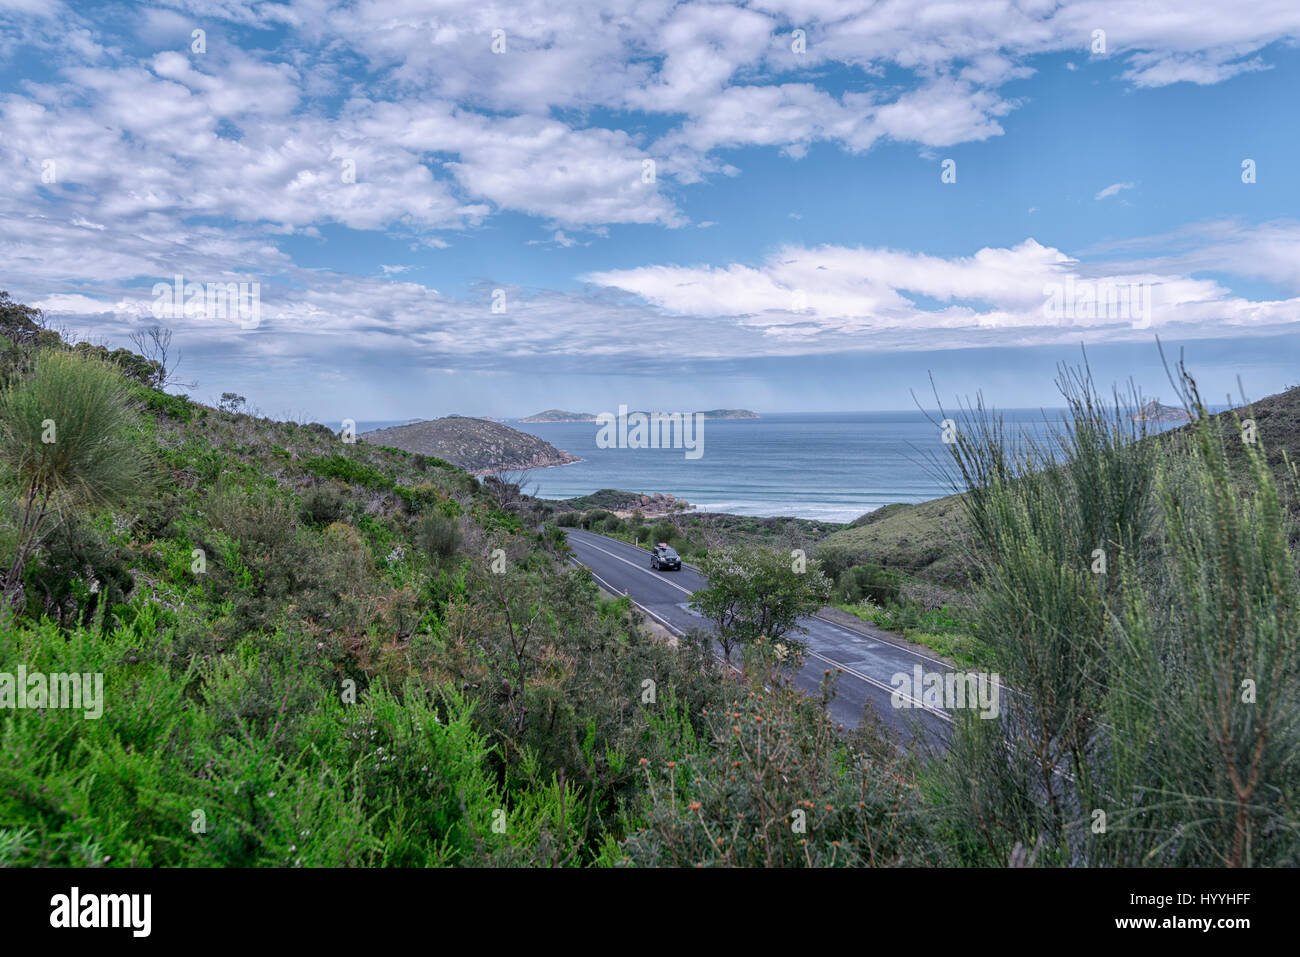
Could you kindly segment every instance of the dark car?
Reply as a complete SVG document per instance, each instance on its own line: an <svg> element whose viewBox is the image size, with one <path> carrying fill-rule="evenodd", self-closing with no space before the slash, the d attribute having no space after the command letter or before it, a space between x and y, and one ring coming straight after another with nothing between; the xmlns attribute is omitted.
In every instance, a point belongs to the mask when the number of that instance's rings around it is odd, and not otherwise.
<svg viewBox="0 0 1300 957"><path fill-rule="evenodd" d="M659 543L652 548L651 567L658 570L681 570L681 559L677 552L671 547L665 543Z"/></svg>

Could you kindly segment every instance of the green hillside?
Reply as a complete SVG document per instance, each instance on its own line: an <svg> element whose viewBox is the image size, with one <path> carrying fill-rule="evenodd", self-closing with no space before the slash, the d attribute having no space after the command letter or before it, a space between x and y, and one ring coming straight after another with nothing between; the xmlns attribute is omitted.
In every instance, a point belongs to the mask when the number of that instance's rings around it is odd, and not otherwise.
<svg viewBox="0 0 1300 957"><path fill-rule="evenodd" d="M919 504L894 504L870 512L819 542L819 549L841 551L857 562L871 562L894 568L939 585L961 588L969 585L963 543L968 533L959 495L952 495ZM1241 407L1214 417L1229 442L1224 443L1230 460L1240 468L1245 455L1234 417L1245 419L1253 413L1258 441L1265 450L1267 462L1281 478L1288 462L1300 462L1300 386L1253 402L1249 408ZM1185 441L1193 428L1188 424L1151 440L1175 443ZM1293 514L1300 515L1300 503L1288 498L1287 503Z"/></svg>
<svg viewBox="0 0 1300 957"><path fill-rule="evenodd" d="M817 565L790 562L791 527L744 528L787 540L736 549L702 538L715 573L709 604L729 620L740 673L719 666L709 640L691 633L670 644L647 631L629 599L603 600L589 572L573 565L557 507L422 454L347 441L326 427L243 415L238 395L213 408L155 388L168 371L147 357L62 341L31 311L0 300L0 867L623 866L1006 866L1032 847L1037 866L1296 866L1300 587L1271 470L1230 432L1235 478L1206 426L1165 457L1097 430L1069 464L984 488L974 648L1034 721L985 721L977 711L956 709L950 750L917 755L883 732L870 705L858 730L840 728L826 713L839 679L828 666L819 695L801 691L791 672L803 664L798 642L763 640L780 615L791 622L826 595ZM929 539L956 538L952 500L882 510L835 535L913 562L919 574L950 575ZM1256 406L1256 424L1267 442L1295 435L1294 395ZM851 568L847 584L878 599L897 590L888 573ZM1076 808L1107 807L1111 826L1103 841ZM793 809L805 811L806 832L789 828ZM1113 563L1097 571L1099 540Z"/></svg>

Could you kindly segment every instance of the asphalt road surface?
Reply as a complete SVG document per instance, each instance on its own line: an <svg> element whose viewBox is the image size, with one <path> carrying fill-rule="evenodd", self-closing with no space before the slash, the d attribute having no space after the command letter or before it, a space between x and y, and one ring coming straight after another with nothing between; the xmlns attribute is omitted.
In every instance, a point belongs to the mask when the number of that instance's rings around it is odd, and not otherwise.
<svg viewBox="0 0 1300 957"><path fill-rule="evenodd" d="M856 727L869 706L911 746L946 746L951 719L946 713L913 700L911 708L896 708L891 704L892 676L900 672L912 675L918 663L928 673L951 670L941 661L885 640L872 638L819 617L806 617L798 623L805 631L799 636L810 648L805 664L796 678L797 687L816 696L826 669L842 669L837 694L830 706L831 718L847 727ZM711 630L710 623L688 607L691 593L705 586L705 579L694 569L684 566L680 571L662 572L649 568L649 552L624 542L571 527L565 532L578 561L590 570L595 580L611 593L628 595L637 607L674 634L680 635L691 629Z"/></svg>

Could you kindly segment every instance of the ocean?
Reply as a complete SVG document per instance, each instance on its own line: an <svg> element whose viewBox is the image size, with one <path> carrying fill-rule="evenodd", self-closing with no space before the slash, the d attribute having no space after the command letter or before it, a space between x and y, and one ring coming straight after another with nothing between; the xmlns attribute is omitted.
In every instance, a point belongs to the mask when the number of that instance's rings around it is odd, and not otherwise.
<svg viewBox="0 0 1300 957"><path fill-rule="evenodd" d="M659 492L685 499L699 510L758 516L787 516L845 523L886 504L920 502L948 495L952 489L937 471L950 463L938 429L920 410L891 412L767 413L757 420L706 420L703 424L703 455L690 460L683 449L622 449L597 447L598 423L527 423L508 421L509 426L534 434L581 458L579 463L527 472L525 487L544 498L569 498L608 488L651 494ZM1040 434L1045 417L1059 421L1060 409L999 409L1007 425ZM404 423L400 422L358 422L358 431Z"/></svg>

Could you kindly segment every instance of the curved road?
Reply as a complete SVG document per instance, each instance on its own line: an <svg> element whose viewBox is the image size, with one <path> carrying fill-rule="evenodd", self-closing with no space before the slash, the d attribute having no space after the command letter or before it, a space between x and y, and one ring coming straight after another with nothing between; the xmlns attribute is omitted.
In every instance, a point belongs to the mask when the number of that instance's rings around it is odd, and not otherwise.
<svg viewBox="0 0 1300 957"><path fill-rule="evenodd" d="M896 708L891 704L892 676L900 672L911 674L918 663L926 673L951 670L941 661L885 640L875 639L816 616L800 619L801 637L810 647L805 665L796 677L796 685L808 693L817 694L824 673L829 667L842 669L837 695L830 705L831 718L847 727L857 727L866 707L873 707L884 723L899 732L913 746L945 746L951 719L943 710L923 707L918 700L909 708ZM674 634L680 635L691 629L710 629L710 623L688 607L691 593L705 586L706 580L695 570L684 565L680 572L660 572L649 568L649 553L631 544L580 529L566 528L567 537L578 562L589 569L596 581L612 593L628 595L635 605Z"/></svg>

